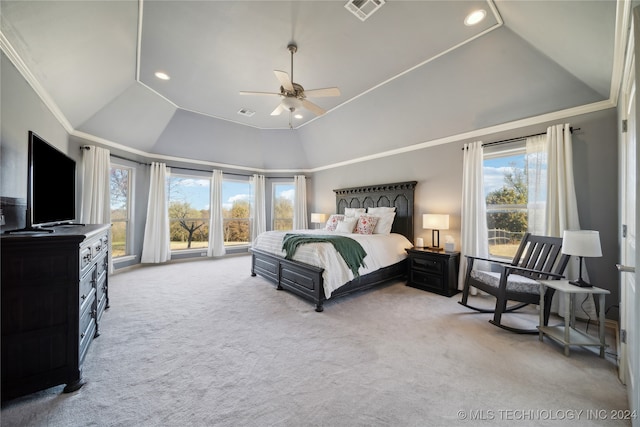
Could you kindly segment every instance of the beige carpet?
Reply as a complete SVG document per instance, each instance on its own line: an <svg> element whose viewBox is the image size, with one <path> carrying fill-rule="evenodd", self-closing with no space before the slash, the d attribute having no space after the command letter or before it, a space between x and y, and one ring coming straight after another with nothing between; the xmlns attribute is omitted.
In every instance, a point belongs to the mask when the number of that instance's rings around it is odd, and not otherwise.
<svg viewBox="0 0 640 427"><path fill-rule="evenodd" d="M136 268L110 276L111 308L104 314L100 337L93 341L83 369L87 384L75 394L61 394L62 385L5 403L0 414L2 426L402 426L549 425L611 426L631 423L611 420L610 411L627 409L626 391L618 380L613 358L600 359L594 351L573 347L570 358L564 356L561 347L547 339L540 343L537 336L512 334L488 324L489 315L473 313L456 303L460 297L448 298L415 289L398 282L326 303L324 313L315 313L313 305L250 274L250 259L247 255Z"/></svg>

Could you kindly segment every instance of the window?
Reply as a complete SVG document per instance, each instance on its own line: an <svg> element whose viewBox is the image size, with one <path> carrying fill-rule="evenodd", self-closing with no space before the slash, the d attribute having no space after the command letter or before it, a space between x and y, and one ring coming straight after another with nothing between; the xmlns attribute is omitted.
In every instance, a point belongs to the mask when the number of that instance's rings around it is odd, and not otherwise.
<svg viewBox="0 0 640 427"><path fill-rule="evenodd" d="M225 246L232 246L245 245L249 244L250 238L250 213L251 193L251 186L249 181L231 180L223 179L222 197L223 203L223 229Z"/></svg>
<svg viewBox="0 0 640 427"><path fill-rule="evenodd" d="M291 183L273 183L273 189L272 230L293 230L293 220L295 188L294 183L290 182Z"/></svg>
<svg viewBox="0 0 640 427"><path fill-rule="evenodd" d="M484 178L484 186L487 214L487 221L490 255L512 259L520 242L528 227L528 191L526 154L524 148L500 152L485 153L483 168Z"/></svg>
<svg viewBox="0 0 640 427"><path fill-rule="evenodd" d="M172 174L168 179L168 194L170 229L170 247L172 251L208 248L210 193L210 179L195 176L179 175Z"/></svg>
<svg viewBox="0 0 640 427"><path fill-rule="evenodd" d="M130 255L132 251L131 244L131 202L132 196L131 185L133 181L133 168L128 167L112 163L110 171L110 197L111 219L112 258Z"/></svg>

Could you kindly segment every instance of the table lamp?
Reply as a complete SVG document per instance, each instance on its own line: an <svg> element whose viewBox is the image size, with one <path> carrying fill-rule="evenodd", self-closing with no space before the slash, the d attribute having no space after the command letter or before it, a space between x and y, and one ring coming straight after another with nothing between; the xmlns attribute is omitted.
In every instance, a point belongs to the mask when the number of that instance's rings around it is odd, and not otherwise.
<svg viewBox="0 0 640 427"><path fill-rule="evenodd" d="M563 236L562 253L579 257L579 277L577 280L569 281L570 284L581 287L591 287L592 285L582 279L582 271L583 257L601 257L602 253L598 231L588 230L565 230Z"/></svg>
<svg viewBox="0 0 640 427"><path fill-rule="evenodd" d="M326 222L328 218L327 214L321 213L312 213L311 216L311 223L312 223L316 224L315 229L316 228L320 228L316 225L318 224L325 223L327 223Z"/></svg>
<svg viewBox="0 0 640 427"><path fill-rule="evenodd" d="M439 231L449 229L449 215L445 214L423 214L423 229L432 229L432 246L428 248L437 251L443 250L440 248L439 237Z"/></svg>

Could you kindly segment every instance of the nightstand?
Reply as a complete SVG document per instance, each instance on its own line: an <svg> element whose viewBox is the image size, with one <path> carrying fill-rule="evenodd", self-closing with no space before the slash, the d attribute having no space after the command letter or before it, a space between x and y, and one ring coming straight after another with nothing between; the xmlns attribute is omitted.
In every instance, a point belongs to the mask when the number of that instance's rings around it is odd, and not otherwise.
<svg viewBox="0 0 640 427"><path fill-rule="evenodd" d="M408 257L408 278L407 285L413 287L450 297L460 292L457 288L460 257L460 252L453 252L435 251L424 248L412 248L406 250Z"/></svg>

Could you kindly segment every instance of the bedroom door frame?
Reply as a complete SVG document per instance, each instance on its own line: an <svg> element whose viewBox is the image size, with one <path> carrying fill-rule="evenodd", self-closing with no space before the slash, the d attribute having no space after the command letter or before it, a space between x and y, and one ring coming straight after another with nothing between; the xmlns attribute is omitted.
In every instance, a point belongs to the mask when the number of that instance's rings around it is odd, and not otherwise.
<svg viewBox="0 0 640 427"><path fill-rule="evenodd" d="M636 268L640 254L636 249L636 225L640 222L638 204L637 165L640 161L637 145L639 120L636 105L636 83L635 50L640 44L633 42L640 37L640 30L633 23L632 35L629 39L627 65L625 70L621 96L622 129L619 146L620 219L622 223L620 265ZM629 409L637 414L640 409L640 374L638 370L640 365L640 329L638 325L640 306L640 294L637 290L637 275L634 270L620 273L620 321L619 378L627 387ZM640 18L640 9L634 8L634 23ZM638 418L631 421L634 427L640 425Z"/></svg>

